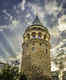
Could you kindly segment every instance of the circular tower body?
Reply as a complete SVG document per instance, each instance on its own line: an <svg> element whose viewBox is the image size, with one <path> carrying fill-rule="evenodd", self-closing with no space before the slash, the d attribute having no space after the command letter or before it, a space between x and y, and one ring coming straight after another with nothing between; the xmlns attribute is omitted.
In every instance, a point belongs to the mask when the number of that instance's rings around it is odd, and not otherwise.
<svg viewBox="0 0 66 80"><path fill-rule="evenodd" d="M32 25L28 27L27 28L25 31L24 35L23 36L23 42L22 47L23 47L22 62L22 71L28 78L28 80L35 80L39 79L40 80L44 80L45 75L46 77L50 77L51 76L50 71L51 73L50 60L50 45L49 41L50 39L50 35L47 28L46 28L40 24L38 17L37 16L33 24L34 25Z"/></svg>

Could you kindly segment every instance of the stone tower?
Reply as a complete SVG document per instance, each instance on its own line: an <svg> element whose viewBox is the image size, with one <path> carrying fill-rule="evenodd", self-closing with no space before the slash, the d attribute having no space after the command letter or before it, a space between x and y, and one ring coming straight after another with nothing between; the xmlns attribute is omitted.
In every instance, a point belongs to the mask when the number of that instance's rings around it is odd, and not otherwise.
<svg viewBox="0 0 66 80"><path fill-rule="evenodd" d="M47 28L42 25L39 20L38 16L36 16L35 20L34 20L32 25L28 26L26 30L25 31L24 35L23 36L23 42L22 47L23 47L22 62L22 72L24 72L24 73L28 78L28 80L35 80L40 79L38 80L43 80L45 79L41 79L45 76L51 77L50 76L51 69L50 64L50 42L49 44L50 35Z"/></svg>

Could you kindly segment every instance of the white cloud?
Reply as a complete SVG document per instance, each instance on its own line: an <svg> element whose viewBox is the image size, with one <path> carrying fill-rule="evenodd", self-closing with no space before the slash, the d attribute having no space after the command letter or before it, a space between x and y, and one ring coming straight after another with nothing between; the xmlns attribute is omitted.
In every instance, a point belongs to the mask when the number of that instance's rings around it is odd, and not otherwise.
<svg viewBox="0 0 66 80"><path fill-rule="evenodd" d="M4 26L0 26L0 31L3 31L8 29L8 26L6 25L2 25Z"/></svg>
<svg viewBox="0 0 66 80"><path fill-rule="evenodd" d="M55 66L54 62L51 62L51 71L56 71L58 69L56 65Z"/></svg>
<svg viewBox="0 0 66 80"><path fill-rule="evenodd" d="M59 24L58 28L61 32L62 31L66 30L66 24Z"/></svg>
<svg viewBox="0 0 66 80"><path fill-rule="evenodd" d="M12 20L12 24L15 26L12 27L16 27L20 22L19 21L15 19L16 20Z"/></svg>
<svg viewBox="0 0 66 80"><path fill-rule="evenodd" d="M50 1L52 2L47 2L49 3L45 5L45 9L48 13L49 14L55 13L53 14L56 15L62 10L62 6L59 6L58 8L57 3L56 1Z"/></svg>
<svg viewBox="0 0 66 80"><path fill-rule="evenodd" d="M51 50L51 57L55 57L58 53L59 49L60 50L62 49L60 47L65 43L61 42L53 48Z"/></svg>
<svg viewBox="0 0 66 80"><path fill-rule="evenodd" d="M54 36L55 37L59 37L60 35L59 31L57 27L52 27L54 28L50 29L50 34Z"/></svg>
<svg viewBox="0 0 66 80"><path fill-rule="evenodd" d="M24 10L25 8L25 6L26 0L23 0L21 4L20 5L21 9Z"/></svg>
<svg viewBox="0 0 66 80"><path fill-rule="evenodd" d="M19 5L19 6L22 10L23 12L25 10L25 6L27 5L29 7L33 14L38 14L40 20L46 27L46 22L47 22L45 18L44 17L45 16L47 15L45 14L49 14L49 15L53 14L55 16L52 20L53 23L56 16L57 18L57 14L62 10L62 5L58 7L56 1L53 1L49 3L47 1L47 3L44 8L39 6L38 7L38 2L36 5L31 3L28 3L26 4L26 0L22 0L22 1ZM24 28L25 26L20 23L21 22L17 20L13 20L13 17L9 14L8 14L6 10L2 11L8 16L10 17L10 21L12 21L12 24L9 24L8 27L10 30L16 31L16 32L21 34L21 35L17 35L17 38L14 38L15 44L14 42L15 46L18 46L19 49L20 47L20 52L22 49L22 33L20 32L24 32ZM52 35L58 39L59 35L60 37L58 29L61 31L62 31L66 29L66 24L64 23L61 24L62 21L60 22L58 27L54 25L53 29L48 28L51 30L49 30L51 34L52 37ZM51 54L52 52L54 56L55 56L57 48L61 48L59 47L63 44L61 41L59 45L56 45L56 41L57 42L56 40L53 44L56 46L52 49L51 50ZM25 16L28 18L32 18L29 16L33 16L32 15L29 11L28 14L27 12ZM30 19L29 22L26 18L24 22L26 23L25 25L27 25L28 22L29 25L31 23ZM18 9L17 11L16 9L17 13L20 13L21 14ZM12 45L12 43L8 41L10 44L11 47ZM62 26L60 25L64 25L64 27ZM18 19L20 20L21 17ZM22 16L24 15L20 15ZM43 21L43 17L44 19ZM18 45L17 44L18 42Z"/></svg>
<svg viewBox="0 0 66 80"><path fill-rule="evenodd" d="M8 17L11 16L7 11L8 10L3 10L3 14L4 12Z"/></svg>
<svg viewBox="0 0 66 80"><path fill-rule="evenodd" d="M28 18L32 15L29 13L25 16Z"/></svg>
<svg viewBox="0 0 66 80"><path fill-rule="evenodd" d="M61 31L62 31L66 30L66 15L63 15L59 20L58 30L59 29Z"/></svg>

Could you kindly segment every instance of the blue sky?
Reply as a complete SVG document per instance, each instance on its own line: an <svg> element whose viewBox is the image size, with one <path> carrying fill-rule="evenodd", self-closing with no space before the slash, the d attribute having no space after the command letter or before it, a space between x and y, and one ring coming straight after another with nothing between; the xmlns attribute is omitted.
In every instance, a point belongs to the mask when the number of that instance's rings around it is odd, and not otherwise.
<svg viewBox="0 0 66 80"><path fill-rule="evenodd" d="M66 45L66 0L0 0L0 57L2 57L4 59L8 59L8 57L15 57L20 54L21 54L22 50L21 45L22 47L23 34L25 30L28 25L31 25L34 20L36 16L36 12L38 14L38 18L39 16L41 23L42 21L43 26L47 27L51 35L51 41L50 39L51 45L51 54L54 55L58 52L57 51L61 50L62 49L63 49L65 54L66 52L66 47L65 49Z"/></svg>

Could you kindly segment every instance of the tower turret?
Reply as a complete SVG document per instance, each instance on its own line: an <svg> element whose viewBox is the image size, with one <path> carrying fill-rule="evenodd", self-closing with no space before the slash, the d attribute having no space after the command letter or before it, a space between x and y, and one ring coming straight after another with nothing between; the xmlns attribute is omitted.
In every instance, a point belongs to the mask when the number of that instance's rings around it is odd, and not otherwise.
<svg viewBox="0 0 66 80"><path fill-rule="evenodd" d="M38 18L38 16L36 16L35 20L34 20L32 25L28 26L26 30L25 31L24 35L23 36L23 50L22 65L22 72L26 73L24 74L27 75L30 80L38 80L35 78L39 77L40 78L42 76L48 76L49 78L51 70L50 63L50 45L49 41L50 39L50 35L47 28L43 26ZM41 80L43 80L42 78Z"/></svg>

